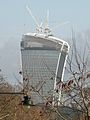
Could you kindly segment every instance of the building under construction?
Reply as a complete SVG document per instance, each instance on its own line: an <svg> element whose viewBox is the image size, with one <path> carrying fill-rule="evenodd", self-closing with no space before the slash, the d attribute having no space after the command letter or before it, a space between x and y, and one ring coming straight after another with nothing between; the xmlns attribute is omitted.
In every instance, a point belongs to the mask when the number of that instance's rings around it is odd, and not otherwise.
<svg viewBox="0 0 90 120"><path fill-rule="evenodd" d="M45 103L43 102L47 99L47 95L51 100L52 98L52 101L55 96L55 89L56 91L58 84L61 82L59 81L63 81L63 78L64 72L67 56L69 50L69 46L68 43L62 40L57 38L50 35L35 33L26 33L28 34L24 34L21 43L21 47L22 65L23 79L24 85L24 89L26 89L30 91L31 93L31 97L33 101L34 104L41 103ZM59 94L58 99L60 99L60 95Z"/></svg>

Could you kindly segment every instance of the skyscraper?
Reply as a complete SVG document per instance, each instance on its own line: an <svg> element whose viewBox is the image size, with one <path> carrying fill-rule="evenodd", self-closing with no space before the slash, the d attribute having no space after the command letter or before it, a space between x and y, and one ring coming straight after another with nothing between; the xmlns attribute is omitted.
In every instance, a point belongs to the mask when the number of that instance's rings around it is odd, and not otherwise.
<svg viewBox="0 0 90 120"><path fill-rule="evenodd" d="M21 47L22 65L23 79L24 85L24 89L26 89L30 91L31 93L31 97L33 101L34 104L41 103L42 103L49 97L53 99L54 92L57 87L58 84L62 81L63 81L64 69L65 69L66 61L69 49L69 47L68 43L58 38L54 37L50 35L35 33L26 33L28 34L24 34L21 43ZM60 95L59 96L60 98Z"/></svg>

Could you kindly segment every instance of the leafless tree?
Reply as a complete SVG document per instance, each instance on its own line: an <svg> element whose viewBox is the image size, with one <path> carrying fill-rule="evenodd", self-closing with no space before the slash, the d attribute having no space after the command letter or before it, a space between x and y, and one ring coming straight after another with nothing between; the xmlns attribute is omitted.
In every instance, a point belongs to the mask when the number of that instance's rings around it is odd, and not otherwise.
<svg viewBox="0 0 90 120"><path fill-rule="evenodd" d="M76 41L74 34L72 37L73 43L70 56L68 58L67 64L68 62L66 69L69 74L69 80L65 83L62 84L63 93L65 93L67 97L66 97L65 101L63 101L67 106L67 104L72 107L73 107L73 106L77 108L77 110L81 110L83 113L85 118L83 119L85 120L89 120L90 118L90 60L89 56L88 45L86 44L85 43L84 52L82 47L79 51L78 49L75 41ZM81 51L83 51L83 54L81 54Z"/></svg>

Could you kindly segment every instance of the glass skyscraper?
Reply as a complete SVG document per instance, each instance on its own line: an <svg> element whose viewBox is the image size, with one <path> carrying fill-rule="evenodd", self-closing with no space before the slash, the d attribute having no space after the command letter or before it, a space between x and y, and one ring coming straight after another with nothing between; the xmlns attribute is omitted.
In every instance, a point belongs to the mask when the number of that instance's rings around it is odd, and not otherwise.
<svg viewBox="0 0 90 120"><path fill-rule="evenodd" d="M40 103L44 103L45 99L47 99L49 96L52 100L53 98L53 93L57 85L58 84L63 80L64 70L66 62L67 55L69 50L69 46L68 43L62 40L52 36L46 36L41 34L27 33L28 34L24 34L21 43L21 47L22 65L22 69L23 77L24 89L25 89L29 90L31 95L31 99L32 99L34 104Z"/></svg>

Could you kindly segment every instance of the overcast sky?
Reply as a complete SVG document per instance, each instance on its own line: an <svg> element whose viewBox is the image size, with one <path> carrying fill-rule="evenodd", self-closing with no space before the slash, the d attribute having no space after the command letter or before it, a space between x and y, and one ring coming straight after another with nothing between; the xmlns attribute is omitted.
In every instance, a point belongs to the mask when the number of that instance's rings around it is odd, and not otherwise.
<svg viewBox="0 0 90 120"><path fill-rule="evenodd" d="M62 38L70 38L72 25L76 32L88 31L90 28L90 0L0 0L0 66L3 71L3 72L5 75L11 82L15 80L15 76L19 77L18 76L18 71L19 71L21 66L20 57L20 48L19 44L22 37L22 34L25 33L34 31L35 27L35 24L31 17L28 13L26 9L26 5L28 5L31 9L33 14L37 19L39 23L39 25L42 21L44 25L47 10L49 10L49 15L50 13L49 20L49 26L52 28L58 24L68 21L69 21L69 23L65 25L61 26L54 30L52 30L53 34Z"/></svg>

